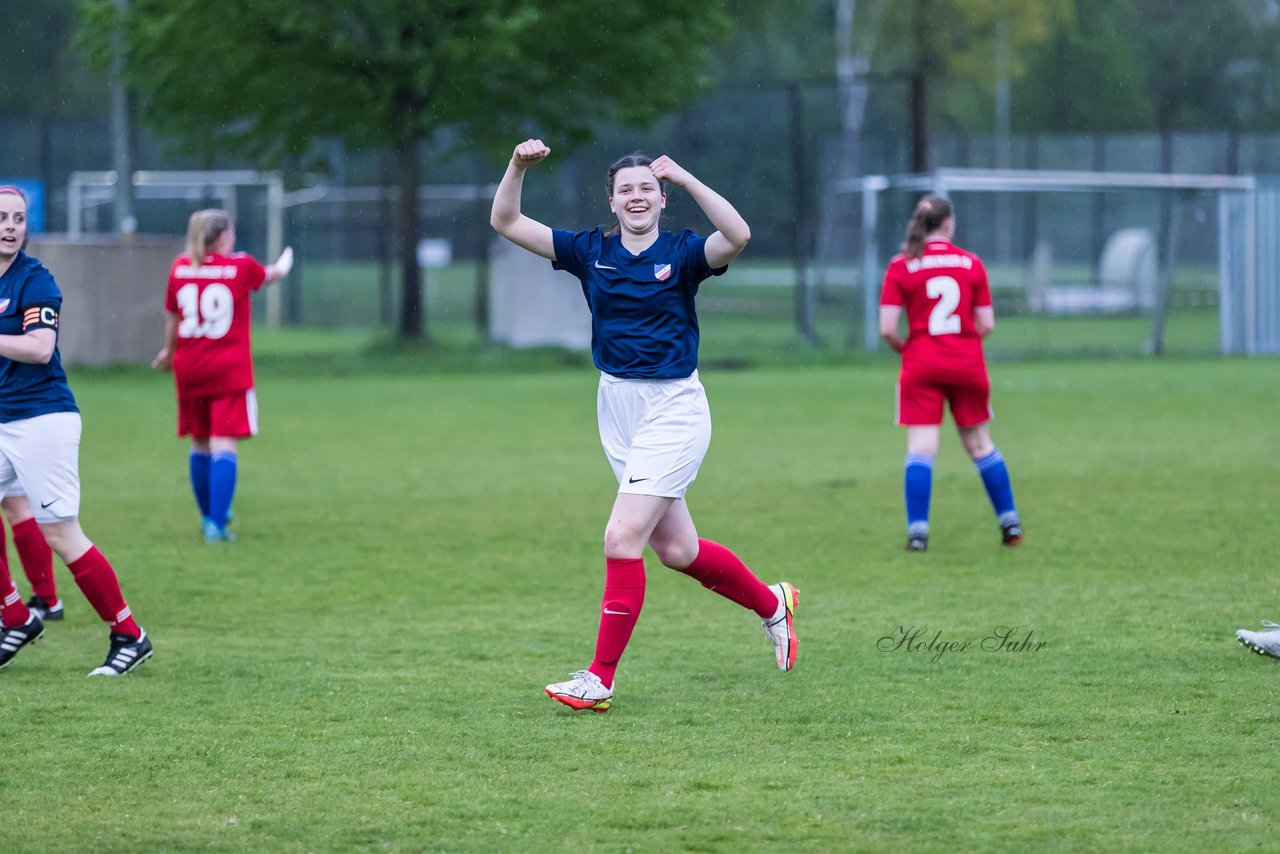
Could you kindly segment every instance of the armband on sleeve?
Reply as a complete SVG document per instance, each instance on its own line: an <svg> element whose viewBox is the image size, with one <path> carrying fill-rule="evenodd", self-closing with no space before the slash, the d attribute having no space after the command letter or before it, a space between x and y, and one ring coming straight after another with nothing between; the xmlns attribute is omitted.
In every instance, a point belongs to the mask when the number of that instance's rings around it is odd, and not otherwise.
<svg viewBox="0 0 1280 854"><path fill-rule="evenodd" d="M50 303L29 306L24 310L22 329L23 333L36 329L45 328L57 330L59 320L58 305Z"/></svg>

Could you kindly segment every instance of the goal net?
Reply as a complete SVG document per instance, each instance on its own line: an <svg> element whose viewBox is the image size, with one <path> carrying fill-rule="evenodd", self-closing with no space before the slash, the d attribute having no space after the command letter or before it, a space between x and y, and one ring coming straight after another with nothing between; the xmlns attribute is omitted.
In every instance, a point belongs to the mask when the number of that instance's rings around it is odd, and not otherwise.
<svg viewBox="0 0 1280 854"><path fill-rule="evenodd" d="M284 242L283 181L279 173L243 170L173 171L136 171L130 178L139 233L185 236L189 215L200 208L215 207L227 210L236 219L237 247L270 264L279 256ZM121 183L117 172L80 172L70 174L67 188L68 236L72 241L88 235L112 230L111 210ZM269 326L279 325L281 315L281 289L272 287L265 292L265 320Z"/></svg>
<svg viewBox="0 0 1280 854"><path fill-rule="evenodd" d="M927 174L867 177L835 183L830 189L819 234L817 266L821 289L855 289L847 321L848 339L872 351L878 347L878 291L885 264L897 251L918 197L931 192L951 197L956 211L957 243L980 254L988 268L998 320L989 351L1014 355L1125 355L1212 352L1237 353L1280 352L1280 338L1275 329L1277 277L1261 275L1277 256L1275 232L1260 234L1259 217L1274 209L1280 215L1276 192L1252 176L1004 170L941 169Z"/></svg>

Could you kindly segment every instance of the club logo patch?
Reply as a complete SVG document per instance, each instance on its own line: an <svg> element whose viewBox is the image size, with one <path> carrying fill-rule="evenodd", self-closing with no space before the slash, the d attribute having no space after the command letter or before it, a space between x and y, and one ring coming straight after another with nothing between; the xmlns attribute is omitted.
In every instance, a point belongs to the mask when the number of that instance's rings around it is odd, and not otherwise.
<svg viewBox="0 0 1280 854"><path fill-rule="evenodd" d="M659 281L665 281L670 277L672 270L672 266L669 262L668 264L654 265L654 272L655 278Z"/></svg>

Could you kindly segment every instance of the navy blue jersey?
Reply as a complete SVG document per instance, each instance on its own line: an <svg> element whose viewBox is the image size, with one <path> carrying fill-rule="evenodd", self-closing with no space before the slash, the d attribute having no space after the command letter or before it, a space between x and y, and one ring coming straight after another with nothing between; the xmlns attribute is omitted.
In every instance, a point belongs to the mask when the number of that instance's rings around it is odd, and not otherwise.
<svg viewBox="0 0 1280 854"><path fill-rule="evenodd" d="M686 229L677 234L661 230L655 242L636 256L624 247L620 235L606 236L598 229L575 232L553 228L554 266L578 277L592 316L592 354L597 369L620 378L672 379L689 377L697 368L699 330L694 301L700 283L709 276L722 274L727 267L712 271L705 259L705 239Z"/></svg>
<svg viewBox="0 0 1280 854"><path fill-rule="evenodd" d="M20 335L34 328L52 328L57 333L62 296L50 272L36 259L20 251L0 280L0 335ZM59 352L56 347L48 364L24 363L0 357L0 422L12 422L50 413L78 411L61 364Z"/></svg>

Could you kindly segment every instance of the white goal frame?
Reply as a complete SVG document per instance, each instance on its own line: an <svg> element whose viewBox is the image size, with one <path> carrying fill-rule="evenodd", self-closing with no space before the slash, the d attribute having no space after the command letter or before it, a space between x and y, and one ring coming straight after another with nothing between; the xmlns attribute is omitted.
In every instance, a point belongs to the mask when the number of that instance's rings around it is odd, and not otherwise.
<svg viewBox="0 0 1280 854"><path fill-rule="evenodd" d="M176 170L172 171L134 171L130 180L136 199L189 199L198 194L202 196L212 195L220 200L223 208L236 217L236 189L240 187L260 187L266 190L266 247L267 263L274 261L283 249L285 186L280 172L261 172L249 170ZM68 182L68 233L73 239L85 233L84 214L87 209L114 202L121 178L116 171L79 171L71 173ZM266 289L266 325L273 328L279 326L282 315L282 293L278 287Z"/></svg>
<svg viewBox="0 0 1280 854"><path fill-rule="evenodd" d="M1219 308L1220 348L1223 353L1280 353L1280 316L1280 283L1275 276L1259 277L1259 267L1271 270L1280 269L1280 235L1259 228L1259 180L1253 175L1237 175L944 168L928 173L866 176L832 183L831 196L860 195L862 211L862 278L864 285L864 347L871 352L879 346L877 283L886 260L880 257L876 240L881 193L892 189L947 195L952 191L1014 192L1068 192L1142 190L1184 190L1216 193L1218 201ZM1263 205L1264 212L1277 204ZM1280 188L1268 191L1280 195Z"/></svg>

